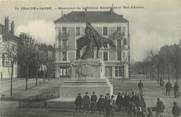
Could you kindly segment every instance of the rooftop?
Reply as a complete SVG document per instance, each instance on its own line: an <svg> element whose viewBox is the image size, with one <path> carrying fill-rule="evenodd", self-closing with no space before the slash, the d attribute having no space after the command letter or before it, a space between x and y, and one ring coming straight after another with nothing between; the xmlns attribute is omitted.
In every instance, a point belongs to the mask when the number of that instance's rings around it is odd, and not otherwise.
<svg viewBox="0 0 181 117"><path fill-rule="evenodd" d="M128 22L128 20L122 17L124 16L120 15L119 15L114 12L115 11L109 10L111 11L73 11L69 13L64 15L58 19L54 21L54 23L65 22L71 23L72 22L86 22L86 18L89 22Z"/></svg>
<svg viewBox="0 0 181 117"><path fill-rule="evenodd" d="M5 33L4 29L5 31L4 26L3 24L0 24L0 33L3 37L4 38L10 41L19 41L19 37L16 36L10 33L6 34Z"/></svg>

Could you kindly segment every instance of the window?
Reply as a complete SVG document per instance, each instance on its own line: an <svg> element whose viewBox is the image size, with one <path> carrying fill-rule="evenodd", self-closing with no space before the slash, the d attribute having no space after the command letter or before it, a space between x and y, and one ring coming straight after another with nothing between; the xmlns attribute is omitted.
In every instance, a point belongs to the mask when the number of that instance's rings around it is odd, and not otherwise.
<svg viewBox="0 0 181 117"><path fill-rule="evenodd" d="M57 60L61 60L61 52L60 51L58 56L60 58Z"/></svg>
<svg viewBox="0 0 181 117"><path fill-rule="evenodd" d="M121 31L121 27L117 27L117 31Z"/></svg>
<svg viewBox="0 0 181 117"><path fill-rule="evenodd" d="M62 27L62 31L63 35L67 34L67 28L66 27Z"/></svg>
<svg viewBox="0 0 181 117"><path fill-rule="evenodd" d="M106 61L108 60L108 52L103 52L103 60Z"/></svg>
<svg viewBox="0 0 181 117"><path fill-rule="evenodd" d="M67 61L67 52L63 52L62 51L63 61Z"/></svg>
<svg viewBox="0 0 181 117"><path fill-rule="evenodd" d="M58 28L58 33L61 33L61 28Z"/></svg>
<svg viewBox="0 0 181 117"><path fill-rule="evenodd" d="M123 58L122 59L124 62L125 58L125 52L121 53L123 54L122 56Z"/></svg>
<svg viewBox="0 0 181 117"><path fill-rule="evenodd" d="M62 44L63 48L62 49L66 50L67 48L67 40L63 39L65 40L61 40L63 41Z"/></svg>
<svg viewBox="0 0 181 117"><path fill-rule="evenodd" d="M106 66L105 69L105 76L109 78L112 78L112 67L110 66Z"/></svg>
<svg viewBox="0 0 181 117"><path fill-rule="evenodd" d="M108 35L107 27L103 27L103 35Z"/></svg>
<svg viewBox="0 0 181 117"><path fill-rule="evenodd" d="M76 27L76 36L79 36L80 34L80 27Z"/></svg>
<svg viewBox="0 0 181 117"><path fill-rule="evenodd" d="M128 44L127 43L126 37L124 40L124 45Z"/></svg>
<svg viewBox="0 0 181 117"><path fill-rule="evenodd" d="M61 48L61 40L58 40L58 48Z"/></svg>
<svg viewBox="0 0 181 117"><path fill-rule="evenodd" d="M125 29L126 31L125 27L122 27L122 35L125 36Z"/></svg>
<svg viewBox="0 0 181 117"><path fill-rule="evenodd" d="M59 69L60 77L69 77L70 76L70 72L69 68L61 68Z"/></svg>
<svg viewBox="0 0 181 117"><path fill-rule="evenodd" d="M115 75L116 77L123 76L124 76L124 67L122 66L115 66Z"/></svg>
<svg viewBox="0 0 181 117"><path fill-rule="evenodd" d="M6 53L3 53L2 56L2 65L5 66L10 66L10 59Z"/></svg>
<svg viewBox="0 0 181 117"><path fill-rule="evenodd" d="M61 33L61 28L58 28L58 39L60 39Z"/></svg>
<svg viewBox="0 0 181 117"><path fill-rule="evenodd" d="M121 45L121 40L117 40L117 60L121 60L121 50L122 52Z"/></svg>
<svg viewBox="0 0 181 117"><path fill-rule="evenodd" d="M104 44L103 46L104 48L108 48L108 44Z"/></svg>

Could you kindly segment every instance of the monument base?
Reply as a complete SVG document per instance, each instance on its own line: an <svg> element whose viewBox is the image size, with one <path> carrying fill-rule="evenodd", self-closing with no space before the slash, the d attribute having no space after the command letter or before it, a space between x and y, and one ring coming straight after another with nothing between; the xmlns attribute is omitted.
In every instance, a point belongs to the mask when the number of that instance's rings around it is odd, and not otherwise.
<svg viewBox="0 0 181 117"><path fill-rule="evenodd" d="M90 96L94 90L95 94L99 97L99 95L106 95L108 92L111 96L113 93L113 88L109 81L106 79L92 79L80 80L70 79L72 80L64 81L64 82L60 87L60 98L57 100L64 101L74 101L76 97L79 94L77 93L81 93L82 97L86 92L88 92Z"/></svg>
<svg viewBox="0 0 181 117"><path fill-rule="evenodd" d="M99 95L106 95L108 92L111 96L113 93L113 88L109 81L109 80L104 77L105 72L105 68L104 63L102 60L98 59L88 59L86 60L75 60L71 62L71 79L69 79L63 83L60 87L60 98L56 100L59 101L74 101L78 94L79 93L81 93L83 97L86 91L87 92L88 92L90 96L94 91L99 98Z"/></svg>

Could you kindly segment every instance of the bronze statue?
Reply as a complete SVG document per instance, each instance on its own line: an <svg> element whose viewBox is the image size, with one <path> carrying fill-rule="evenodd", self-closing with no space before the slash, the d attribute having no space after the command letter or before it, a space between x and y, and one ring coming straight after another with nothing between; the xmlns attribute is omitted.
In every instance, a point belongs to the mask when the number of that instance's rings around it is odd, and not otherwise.
<svg viewBox="0 0 181 117"><path fill-rule="evenodd" d="M96 47L97 50L96 57L99 58L99 54L98 56L99 50L100 48L105 45L108 44L112 47L115 47L115 44L112 42L114 41L108 38L106 38L100 35L92 26L89 22L86 23L85 34L87 34L77 40L77 52L81 53L80 52L80 50L84 47L86 47L86 49L84 53L82 54L81 59L93 58L94 56L94 48Z"/></svg>

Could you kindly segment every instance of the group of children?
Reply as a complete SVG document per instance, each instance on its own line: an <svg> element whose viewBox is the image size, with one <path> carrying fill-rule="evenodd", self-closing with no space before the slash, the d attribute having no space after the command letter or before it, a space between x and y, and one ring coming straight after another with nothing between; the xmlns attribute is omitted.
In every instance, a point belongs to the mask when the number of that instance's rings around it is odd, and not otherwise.
<svg viewBox="0 0 181 117"><path fill-rule="evenodd" d="M143 115L146 110L146 106L145 101L142 94L141 96L140 93L134 92L119 92L117 96L112 95L112 96L108 93L104 96L105 95L100 95L100 96L98 99L97 96L94 91L90 97L88 94L88 92L86 92L84 96L80 96L82 95L79 93L75 100L76 110L78 112L84 112L89 113L87 112L92 112L92 113L97 111L100 113L98 114L103 114L107 117L112 117L114 113L114 111L124 111L128 113L128 114L135 115Z"/></svg>

